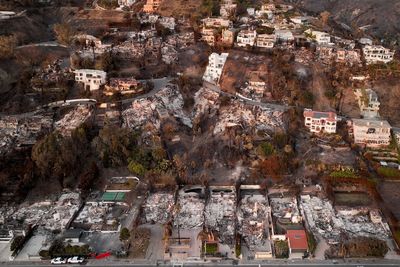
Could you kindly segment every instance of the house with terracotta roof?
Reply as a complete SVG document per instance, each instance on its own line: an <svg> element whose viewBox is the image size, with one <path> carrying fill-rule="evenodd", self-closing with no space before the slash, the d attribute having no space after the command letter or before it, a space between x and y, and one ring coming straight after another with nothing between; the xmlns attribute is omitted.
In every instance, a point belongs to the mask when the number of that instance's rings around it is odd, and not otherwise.
<svg viewBox="0 0 400 267"><path fill-rule="evenodd" d="M303 113L305 120L305 125L311 132L316 133L323 133L321 132L330 133L335 133L336 131L337 117L336 113L332 112L326 112L314 111L310 109L305 109Z"/></svg>
<svg viewBox="0 0 400 267"><path fill-rule="evenodd" d="M286 236L288 241L289 251L290 258L301 258L305 255L304 254L308 252L308 244L306 232L305 230L287 230Z"/></svg>

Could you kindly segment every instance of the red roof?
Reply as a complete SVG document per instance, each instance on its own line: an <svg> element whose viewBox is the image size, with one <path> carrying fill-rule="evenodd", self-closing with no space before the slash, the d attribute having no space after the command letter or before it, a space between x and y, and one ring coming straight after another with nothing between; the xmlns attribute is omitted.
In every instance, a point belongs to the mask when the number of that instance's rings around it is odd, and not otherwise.
<svg viewBox="0 0 400 267"><path fill-rule="evenodd" d="M304 117L310 117L316 119L324 119L328 121L336 121L337 118L336 113L332 112L326 112L316 111L305 109L303 113Z"/></svg>
<svg viewBox="0 0 400 267"><path fill-rule="evenodd" d="M286 236L288 240L289 246L292 249L302 249L306 250L308 249L308 245L307 238L305 230L287 230Z"/></svg>

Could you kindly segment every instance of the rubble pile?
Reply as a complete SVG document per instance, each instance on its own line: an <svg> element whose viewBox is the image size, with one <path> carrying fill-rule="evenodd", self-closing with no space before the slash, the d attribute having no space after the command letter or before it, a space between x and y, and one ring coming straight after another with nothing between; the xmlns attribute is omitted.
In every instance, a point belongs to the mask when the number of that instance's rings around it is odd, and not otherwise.
<svg viewBox="0 0 400 267"><path fill-rule="evenodd" d="M90 229L90 231L95 231L112 230L117 231L119 225L116 214L118 209L117 205L113 204L98 202L87 202L83 208L73 222L74 224L82 227Z"/></svg>
<svg viewBox="0 0 400 267"><path fill-rule="evenodd" d="M310 229L318 233L330 243L334 244L340 242L340 237L343 232L351 236L358 236L375 237L384 240L388 237L390 231L388 225L380 220L374 223L368 215L369 211L361 209L353 209L343 210L336 212L329 200L307 195L301 196L301 207Z"/></svg>
<svg viewBox="0 0 400 267"><path fill-rule="evenodd" d="M178 201L178 207L177 212L174 217L174 224L173 222L174 227L177 227L185 229L197 228L201 227L204 223L204 211L205 203L204 198L201 197L201 193L195 191L189 190L183 190L183 189L179 192Z"/></svg>
<svg viewBox="0 0 400 267"><path fill-rule="evenodd" d="M192 128L192 124L191 120L185 113L183 109L184 103L183 98L176 85L167 85L154 95L155 101L158 102L157 108L166 109L170 113L176 118L180 119L183 124L191 128Z"/></svg>
<svg viewBox="0 0 400 267"><path fill-rule="evenodd" d="M144 56L145 52L145 48L144 44L138 42L134 42L130 40L129 40L122 43L115 48L116 54L125 58L132 59L142 58Z"/></svg>
<svg viewBox="0 0 400 267"><path fill-rule="evenodd" d="M175 50L175 46L167 43L163 43L161 49L161 58L163 62L169 65L177 61L178 59L178 53L176 49Z"/></svg>
<svg viewBox="0 0 400 267"><path fill-rule="evenodd" d="M270 92L266 92L267 88L265 83L261 83L261 82L257 84L253 83L249 83L247 86L241 88L240 92L241 94L242 95L255 101L261 101L264 95L264 93L267 98L271 98L272 96Z"/></svg>
<svg viewBox="0 0 400 267"><path fill-rule="evenodd" d="M127 109L122 112L123 123L123 127L132 128L137 128L142 126L147 123L152 123L159 126L159 122L155 115L156 104L149 99L137 99L132 102L132 107Z"/></svg>
<svg viewBox="0 0 400 267"><path fill-rule="evenodd" d="M219 237L222 243L231 245L234 244L235 222L236 198L236 193L234 187L224 188L218 188L210 188L210 198L205 210L205 223L206 227L219 233Z"/></svg>
<svg viewBox="0 0 400 267"><path fill-rule="evenodd" d="M193 44L194 44L194 32L192 31L190 32L188 32L171 35L167 36L166 42L171 45L175 47L179 50L180 50L184 49Z"/></svg>
<svg viewBox="0 0 400 267"><path fill-rule="evenodd" d="M0 154L5 154L17 146L27 144L33 144L36 142L36 138L41 134L49 131L52 127L53 121L50 116L30 115L24 116L4 116L0 118Z"/></svg>
<svg viewBox="0 0 400 267"><path fill-rule="evenodd" d="M41 225L45 223L42 220L46 214L48 214L51 208L51 201L44 201L46 202L35 203L31 205L21 207L14 212L9 218L22 222L23 222L24 225Z"/></svg>
<svg viewBox="0 0 400 267"><path fill-rule="evenodd" d="M270 110L270 109L258 106L251 106L237 102L224 109L220 111L219 119L215 126L214 130L214 134L217 134L225 132L226 128L232 127L239 126L244 129L271 130L275 130L277 128L283 128L283 112Z"/></svg>
<svg viewBox="0 0 400 267"><path fill-rule="evenodd" d="M46 67L42 69L31 78L31 85L34 90L41 91L43 87L44 88L50 88L54 90L57 90L61 88L56 88L58 82L61 80L70 78L70 73L67 69L63 69L59 66L62 62L62 60L57 60L50 64L46 66Z"/></svg>
<svg viewBox="0 0 400 267"><path fill-rule="evenodd" d="M297 201L295 197L281 197L277 196L279 197L270 197L270 202L271 206L272 214L275 218L282 219L291 223L300 223L302 219L300 215L300 214Z"/></svg>
<svg viewBox="0 0 400 267"><path fill-rule="evenodd" d="M268 202L265 196L259 195L245 195L240 202L238 211L237 215L238 221L238 229L244 240L249 249L253 251L267 246L268 240L268 234L269 220L268 222L269 207Z"/></svg>
<svg viewBox="0 0 400 267"><path fill-rule="evenodd" d="M71 221L75 214L79 209L82 203L80 198L80 194L75 192L70 193L65 193L61 195L57 202L53 205L51 210L44 216L42 221L44 228L48 230L65 229Z"/></svg>
<svg viewBox="0 0 400 267"><path fill-rule="evenodd" d="M149 195L145 202L143 207L144 211L145 219L146 223L155 223L166 224L170 219L171 214L174 207L174 195L171 193L155 193Z"/></svg>
<svg viewBox="0 0 400 267"><path fill-rule="evenodd" d="M55 122L55 129L59 131L62 135L67 136L71 135L71 132L82 124L86 122L90 117L91 119L92 113L91 108L90 108L85 105L79 105L70 112L66 114L63 118Z"/></svg>
<svg viewBox="0 0 400 267"><path fill-rule="evenodd" d="M217 102L219 98L219 93L216 92L211 90L204 87L201 87L196 93L194 98L195 102L193 110L193 119L197 118L203 114L208 113L210 114L213 109L214 113L219 107L219 103L218 105Z"/></svg>
<svg viewBox="0 0 400 267"><path fill-rule="evenodd" d="M57 201L48 201L38 202L28 206L24 205L17 207L13 207L7 208L1 211L3 224L6 220L9 223L13 221L17 221L23 225L27 226L29 225L34 226L34 225L38 226L42 229L52 231L58 229L65 229L72 219L75 214L79 209L81 204L80 195L79 193L63 193Z"/></svg>
<svg viewBox="0 0 400 267"><path fill-rule="evenodd" d="M295 56L295 62L301 63L303 64L307 64L311 63L314 59L314 56L313 52L305 48L301 48L301 49L296 51Z"/></svg>
<svg viewBox="0 0 400 267"><path fill-rule="evenodd" d="M123 120L123 127L135 128L143 126L146 123L152 123L158 130L160 126L160 118L170 114L179 119L184 124L189 127L192 127L191 119L186 115L183 109L184 102L183 98L178 89L175 85L167 85L156 93L154 96L143 99L134 100L131 108L127 109L122 112Z"/></svg>

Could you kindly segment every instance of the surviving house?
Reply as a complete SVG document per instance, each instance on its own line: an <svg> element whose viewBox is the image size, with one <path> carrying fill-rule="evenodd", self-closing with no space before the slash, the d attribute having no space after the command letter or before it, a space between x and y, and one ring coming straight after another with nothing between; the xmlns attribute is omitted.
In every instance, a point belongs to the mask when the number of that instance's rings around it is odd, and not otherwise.
<svg viewBox="0 0 400 267"><path fill-rule="evenodd" d="M288 241L289 251L289 257L292 258L299 258L301 259L304 255L304 254L308 252L308 245L307 236L305 230L287 230L286 236Z"/></svg>
<svg viewBox="0 0 400 267"><path fill-rule="evenodd" d="M331 37L328 33L319 31L314 31L311 29L309 29L304 32L307 34L319 44L323 45L327 45L331 43Z"/></svg>
<svg viewBox="0 0 400 267"><path fill-rule="evenodd" d="M83 82L85 90L96 91L94 90L99 90L101 86L102 85L106 83L106 79L107 73L103 71L99 70L89 69L79 69L74 71L75 75L75 81L79 82Z"/></svg>
<svg viewBox="0 0 400 267"><path fill-rule="evenodd" d="M257 34L255 30L241 30L238 34L236 43L238 47L254 46L254 45L256 41Z"/></svg>
<svg viewBox="0 0 400 267"><path fill-rule="evenodd" d="M163 0L147 0L147 1L143 8L143 11L147 13L152 13L158 10L159 7L162 1Z"/></svg>
<svg viewBox="0 0 400 267"><path fill-rule="evenodd" d="M292 32L289 30L275 30L275 32L276 40L280 42L280 43L287 44L293 42L295 39Z"/></svg>
<svg viewBox="0 0 400 267"><path fill-rule="evenodd" d="M391 126L387 121L383 120L361 119L353 119L353 127L354 143L364 145L368 147L375 147L386 146L390 144L391 138Z"/></svg>
<svg viewBox="0 0 400 267"><path fill-rule="evenodd" d="M363 48L363 52L365 60L367 64L371 64L380 62L387 63L393 60L394 55L394 51L393 51L382 46L371 45L367 45Z"/></svg>
<svg viewBox="0 0 400 267"><path fill-rule="evenodd" d="M309 109L305 109L303 114L305 119L305 125L311 132L316 133L324 132L327 133L335 133L336 131L337 118L336 113L332 112L326 112L314 111Z"/></svg>
<svg viewBox="0 0 400 267"><path fill-rule="evenodd" d="M371 89L358 89L354 91L354 92L357 98L361 113L361 115L365 118L375 118L379 116L379 112L380 104L377 94Z"/></svg>
<svg viewBox="0 0 400 267"><path fill-rule="evenodd" d="M211 83L218 84L221 75L223 70L223 68L229 54L227 53L218 54L216 53L212 53L209 57L209 62L205 72L203 76L203 80L204 80Z"/></svg>
<svg viewBox="0 0 400 267"><path fill-rule="evenodd" d="M263 34L258 34L256 38L256 45L257 47L266 48L273 48L276 40L275 35Z"/></svg>

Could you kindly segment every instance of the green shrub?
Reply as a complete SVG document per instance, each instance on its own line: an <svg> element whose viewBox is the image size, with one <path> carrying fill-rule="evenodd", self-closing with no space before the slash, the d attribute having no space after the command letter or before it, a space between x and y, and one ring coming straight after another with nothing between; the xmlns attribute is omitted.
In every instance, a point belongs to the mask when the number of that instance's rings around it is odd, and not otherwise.
<svg viewBox="0 0 400 267"><path fill-rule="evenodd" d="M356 173L353 172L349 170L345 170L341 171L333 171L330 175L331 177L338 178L357 178L357 177Z"/></svg>
<svg viewBox="0 0 400 267"><path fill-rule="evenodd" d="M396 169L388 167L379 167L377 171L379 175L383 176L387 178L400 178L400 171Z"/></svg>

